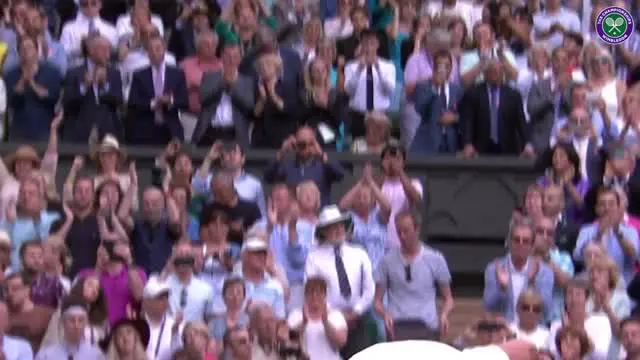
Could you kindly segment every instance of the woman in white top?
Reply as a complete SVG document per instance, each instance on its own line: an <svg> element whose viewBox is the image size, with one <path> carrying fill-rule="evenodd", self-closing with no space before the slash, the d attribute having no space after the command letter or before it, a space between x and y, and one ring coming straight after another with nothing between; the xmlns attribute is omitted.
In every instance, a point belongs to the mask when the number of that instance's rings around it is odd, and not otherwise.
<svg viewBox="0 0 640 360"><path fill-rule="evenodd" d="M612 324L618 324L619 321L629 316L631 312L631 301L624 286L620 287L620 278L617 266L607 255L592 262L589 268L589 277L592 290L592 293L587 302L587 311L590 313L603 313L608 316Z"/></svg>
<svg viewBox="0 0 640 360"><path fill-rule="evenodd" d="M546 327L539 325L542 320L543 302L539 294L533 289L527 289L519 295L517 306L517 318L516 322L510 325L511 330L513 331L517 339L526 340L532 343L538 348L544 347L549 335L549 331Z"/></svg>
<svg viewBox="0 0 640 360"><path fill-rule="evenodd" d="M326 39L337 40L346 38L352 35L353 31L353 26L351 22L351 12L353 8L353 0L338 0L338 12L335 17L325 20L324 25L324 31Z"/></svg>
<svg viewBox="0 0 640 360"><path fill-rule="evenodd" d="M607 109L606 114L601 114L606 122L608 115L608 120L618 122L619 109L626 90L626 85L621 81L616 78L614 61L610 53L596 42L590 42L584 46L582 62L586 75L588 87L590 91L587 96L587 101L591 104L602 99L605 103ZM617 125L622 128L621 124Z"/></svg>
<svg viewBox="0 0 640 360"><path fill-rule="evenodd" d="M565 311L561 320L557 320L552 323L550 327L550 335L547 341L547 347L558 359L559 353L558 342L556 341L558 334L562 328L569 327L585 331L590 341L594 346L589 355L589 359L596 360L605 360L609 351L610 344L612 337L611 325L606 315L588 314L586 310L586 303L590 285L587 281L577 280L572 280L568 284L565 290Z"/></svg>
<svg viewBox="0 0 640 360"><path fill-rule="evenodd" d="M149 6L149 0L135 0L134 5L129 13L122 15L117 19L116 28L118 40L134 35L134 22L143 17L149 20L158 30L161 36L163 36L164 27L162 20L159 16L151 14Z"/></svg>
<svg viewBox="0 0 640 360"><path fill-rule="evenodd" d="M558 333L555 339L556 346L559 350L559 355L555 359L562 360L578 360L587 359L592 350L593 347L587 335L583 330L570 327L563 327Z"/></svg>
<svg viewBox="0 0 640 360"><path fill-rule="evenodd" d="M346 344L348 329L346 320L340 311L329 309L326 297L327 293L327 284L325 279L321 277L312 277L306 280L304 291L304 306L302 310L298 309L291 312L287 321L290 329L297 331L300 335L302 349L307 355L309 360L341 360L339 349Z"/></svg>

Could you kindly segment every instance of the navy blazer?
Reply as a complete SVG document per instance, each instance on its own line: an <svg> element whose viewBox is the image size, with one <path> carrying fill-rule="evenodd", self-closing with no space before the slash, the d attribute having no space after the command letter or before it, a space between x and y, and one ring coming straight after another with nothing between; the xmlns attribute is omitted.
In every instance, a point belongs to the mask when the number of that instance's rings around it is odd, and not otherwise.
<svg viewBox="0 0 640 360"><path fill-rule="evenodd" d="M184 111L188 109L188 102L186 82L184 73L176 67L165 65L164 95L172 95L173 103L167 108L163 109L163 120L162 124L156 124L155 113L151 108L151 102L155 97L151 65L134 73L128 100L128 119L126 123L126 138L129 144L164 145L172 139L176 138L182 141L184 137L183 128L179 118L179 111Z"/></svg>
<svg viewBox="0 0 640 360"><path fill-rule="evenodd" d="M51 122L54 116L55 107L60 94L62 80L62 76L58 69L46 62L42 62L39 66L38 70L34 77L36 83L46 89L48 94L42 98L37 95L29 85L25 85L25 90L20 93L15 91L15 87L22 75L22 69L18 67L8 72L4 79L6 84L7 98L7 105L13 110L13 120L10 127L9 135L12 140L45 141L49 136Z"/></svg>
<svg viewBox="0 0 640 360"><path fill-rule="evenodd" d="M124 133L118 111L123 101L121 76L118 69L111 67L107 67L107 78L105 83L99 87L84 87L84 79L88 68L86 64L70 70L67 74L63 96L63 104L65 111L65 119L62 130L63 138L66 142L86 143L94 125L98 131L99 139L108 133L113 135L122 141Z"/></svg>
<svg viewBox="0 0 640 360"><path fill-rule="evenodd" d="M410 149L412 153L424 154L449 153L453 153L459 150L460 127L458 123L448 126L443 126L440 122L440 118L445 111L449 111L457 113L458 108L458 104L462 97L463 90L458 84L447 84L448 88L448 105L443 103L439 95L439 89L436 89L431 81L427 81L418 84L415 91L415 107L417 112L421 118L421 122L418 128Z"/></svg>

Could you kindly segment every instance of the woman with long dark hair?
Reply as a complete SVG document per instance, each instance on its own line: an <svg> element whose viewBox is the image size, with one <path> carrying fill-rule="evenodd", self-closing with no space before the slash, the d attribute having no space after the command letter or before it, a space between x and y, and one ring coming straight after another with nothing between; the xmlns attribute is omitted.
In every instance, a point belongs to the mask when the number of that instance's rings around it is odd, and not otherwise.
<svg viewBox="0 0 640 360"><path fill-rule="evenodd" d="M88 323L85 329L85 339L95 346L105 338L108 332L108 315L104 291L97 276L89 276L84 278L79 279L72 288L67 298L67 300L86 304L89 310L88 317ZM54 344L64 339L64 332L62 322L60 309L53 314L46 333L42 341L41 348Z"/></svg>

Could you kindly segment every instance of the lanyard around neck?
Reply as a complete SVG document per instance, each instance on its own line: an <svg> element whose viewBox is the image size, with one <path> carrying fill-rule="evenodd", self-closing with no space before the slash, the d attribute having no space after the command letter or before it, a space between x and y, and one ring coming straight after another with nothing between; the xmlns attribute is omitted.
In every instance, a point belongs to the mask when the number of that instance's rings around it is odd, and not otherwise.
<svg viewBox="0 0 640 360"><path fill-rule="evenodd" d="M164 316L162 321L155 349L154 354L154 358L157 358L159 351L161 341L165 326L166 318L166 316Z"/></svg>

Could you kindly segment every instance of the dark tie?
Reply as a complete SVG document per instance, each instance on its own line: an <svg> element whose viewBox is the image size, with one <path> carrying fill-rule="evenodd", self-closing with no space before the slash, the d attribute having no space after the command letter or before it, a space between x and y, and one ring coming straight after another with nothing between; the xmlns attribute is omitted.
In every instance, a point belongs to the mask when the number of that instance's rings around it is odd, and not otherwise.
<svg viewBox="0 0 640 360"><path fill-rule="evenodd" d="M366 101L367 111L370 111L374 110L374 88L373 69L372 65L368 65L367 67L366 88Z"/></svg>
<svg viewBox="0 0 640 360"><path fill-rule="evenodd" d="M439 96L442 106L443 111L446 111L447 109L448 104L447 103L447 99L445 91L445 87L444 86L440 88Z"/></svg>
<svg viewBox="0 0 640 360"><path fill-rule="evenodd" d="M499 119L498 115L499 103L499 91L498 87L490 87L489 90L490 112L490 135L491 139L495 144L499 144Z"/></svg>
<svg viewBox="0 0 640 360"><path fill-rule="evenodd" d="M351 298L351 289L342 257L340 250L340 246L336 246L334 249L336 270L338 278L340 290L341 295L346 299Z"/></svg>

